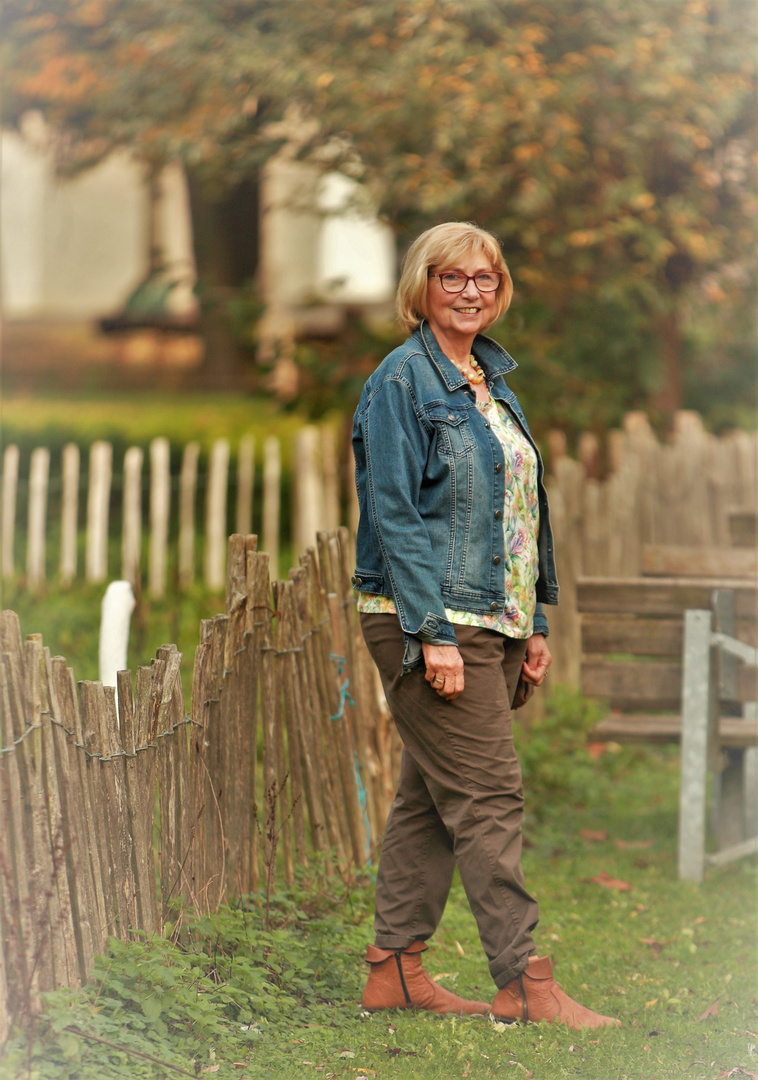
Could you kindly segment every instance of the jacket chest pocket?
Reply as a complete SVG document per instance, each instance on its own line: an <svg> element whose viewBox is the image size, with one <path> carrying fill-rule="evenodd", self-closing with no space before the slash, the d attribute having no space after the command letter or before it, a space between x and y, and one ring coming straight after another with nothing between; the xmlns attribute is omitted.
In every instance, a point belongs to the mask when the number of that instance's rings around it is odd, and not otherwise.
<svg viewBox="0 0 758 1080"><path fill-rule="evenodd" d="M428 418L434 427L437 434L437 444L439 452L445 457L456 457L472 453L475 447L475 439L469 419L467 409L457 409L444 405L432 407L427 414Z"/></svg>

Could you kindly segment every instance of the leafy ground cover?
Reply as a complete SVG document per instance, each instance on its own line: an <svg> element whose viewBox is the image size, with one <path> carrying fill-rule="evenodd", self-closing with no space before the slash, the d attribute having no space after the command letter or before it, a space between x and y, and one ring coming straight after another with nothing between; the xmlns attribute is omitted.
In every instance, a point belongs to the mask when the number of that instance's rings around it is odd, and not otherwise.
<svg viewBox="0 0 758 1080"><path fill-rule="evenodd" d="M372 874L344 881L316 863L302 869L295 890L276 894L268 926L263 903L256 897L198 921L177 910L163 937L113 945L86 988L48 995L43 1013L33 1026L22 1024L0 1054L2 1080L155 1080L183 1075L242 1080L319 1080L436 1080L511 1077L515 1080L658 1080L677 1076L701 1080L758 1076L758 1042L755 929L756 861L746 860L714 872L701 887L676 880L675 853L678 762L667 750L610 752L595 761L586 750L565 750L566 775L555 799L538 798L539 814L526 820L526 876L542 907L537 937L540 953L551 955L564 988L579 999L622 1020L621 1029L575 1033L554 1025L503 1026L482 1018L454 1018L402 1012L366 1015L358 1004L364 975L361 955L371 937ZM457 881L425 966L443 984L467 996L490 998L493 989L461 887ZM538 771L531 765L531 780L539 790Z"/></svg>

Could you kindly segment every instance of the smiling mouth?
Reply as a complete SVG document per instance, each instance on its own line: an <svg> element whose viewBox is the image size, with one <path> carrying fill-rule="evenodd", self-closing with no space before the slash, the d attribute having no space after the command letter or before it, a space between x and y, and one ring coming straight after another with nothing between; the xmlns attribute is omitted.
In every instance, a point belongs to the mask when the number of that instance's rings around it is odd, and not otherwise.
<svg viewBox="0 0 758 1080"><path fill-rule="evenodd" d="M467 307L465 308L461 308L455 309L458 313L465 314L474 314L478 313L480 309L477 307Z"/></svg>

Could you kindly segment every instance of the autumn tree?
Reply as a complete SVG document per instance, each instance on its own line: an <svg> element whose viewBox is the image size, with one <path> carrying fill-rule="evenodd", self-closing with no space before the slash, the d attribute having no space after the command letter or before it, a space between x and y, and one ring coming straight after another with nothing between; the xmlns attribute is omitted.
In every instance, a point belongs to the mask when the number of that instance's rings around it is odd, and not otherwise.
<svg viewBox="0 0 758 1080"><path fill-rule="evenodd" d="M116 146L129 146L148 168L167 160L181 159L189 176L198 266L213 299L233 277L239 210L250 202L262 163L277 145L270 135L287 102L296 101L317 120L320 142L343 152L343 162L360 160L378 203L399 234L400 248L423 226L449 218L473 219L500 234L515 275L520 300L506 325L540 385L553 387L553 423L566 407L606 419L626 408L652 402L665 414L685 401L693 371L714 385L745 344L738 325L750 308L755 218L754 12L747 0L293 0L181 0L5 0L11 113L34 104L63 135L64 158L84 165ZM206 333L212 333L213 303L208 303Z"/></svg>
<svg viewBox="0 0 758 1080"><path fill-rule="evenodd" d="M337 5L314 64L320 62L318 110L349 129L387 213L405 236L444 217L471 218L500 234L514 270L532 359L548 382L601 407L610 394L623 406L652 404L665 414L682 405L685 376L700 338L700 373L717 381L716 371L744 357L744 321L750 309L755 247L755 11L745 0L479 0L470 3L419 1L372 5Z"/></svg>

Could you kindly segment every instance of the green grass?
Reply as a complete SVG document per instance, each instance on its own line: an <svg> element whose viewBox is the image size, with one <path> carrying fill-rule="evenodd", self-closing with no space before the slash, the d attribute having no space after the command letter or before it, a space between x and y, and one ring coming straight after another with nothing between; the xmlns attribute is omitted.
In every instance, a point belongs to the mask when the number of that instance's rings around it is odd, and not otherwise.
<svg viewBox="0 0 758 1080"><path fill-rule="evenodd" d="M117 1080L172 1077L166 1063L220 1080L339 1078L391 1080L510 1077L520 1080L660 1080L671 1077L712 1080L758 1074L755 909L757 872L754 858L709 873L703 887L677 881L675 867L678 763L669 750L608 754L594 765L596 782L565 789L526 829L525 871L542 909L537 938L540 953L552 955L563 988L586 1004L622 1019L621 1029L574 1033L556 1025L502 1026L481 1018L457 1018L400 1012L365 1015L358 1004L364 975L361 955L371 937L372 878L347 883L326 879L318 866L303 870L296 890L275 896L273 924L266 930L260 898L199 922L179 921L175 937L115 945L87 989L52 994L35 1030L19 1031L0 1056L1 1080ZM430 972L462 995L489 998L494 991L461 886L457 882L425 965ZM591 880L603 873L629 884L629 890L608 889ZM69 1031L67 1026L123 1047L116 1051ZM134 1050L160 1059L162 1066L136 1056Z"/></svg>
<svg viewBox="0 0 758 1080"><path fill-rule="evenodd" d="M283 464L289 466L288 448L295 434L307 421L303 413L282 410L272 399L235 394L152 394L144 392L127 392L112 394L99 392L93 395L77 394L46 396L42 393L3 395L2 407L3 446L15 442L26 448L39 445L57 448L67 441L74 441L85 447L97 439L111 440L118 449L132 444L144 446L155 436L166 436L174 446L181 446L193 439L200 441L203 451L207 451L215 439L222 437L230 439L234 451L241 436L253 433L260 444L269 435L278 435L283 441ZM332 413L326 422L337 422L338 417Z"/></svg>

